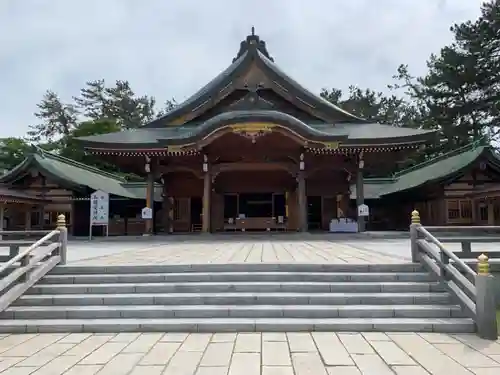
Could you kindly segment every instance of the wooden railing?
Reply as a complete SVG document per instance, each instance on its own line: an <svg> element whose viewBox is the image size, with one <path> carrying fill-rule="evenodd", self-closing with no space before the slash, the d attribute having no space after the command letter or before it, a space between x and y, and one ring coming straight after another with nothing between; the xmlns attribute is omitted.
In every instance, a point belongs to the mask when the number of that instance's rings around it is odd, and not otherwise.
<svg viewBox="0 0 500 375"><path fill-rule="evenodd" d="M486 339L496 340L498 336L496 316L496 310L494 278L489 272L489 261L488 256L482 254L477 257L477 272L468 265L454 252L446 248L440 240L430 233L433 227L425 228L421 225L419 214L416 210L412 212L410 230L412 261L421 263L441 281L464 309L468 316L474 320L479 336ZM464 230L462 227L434 227L439 230L456 231ZM464 237L469 244L474 241L474 236ZM461 237L457 237L455 242L460 242Z"/></svg>
<svg viewBox="0 0 500 375"><path fill-rule="evenodd" d="M33 243L32 241L28 243L24 240L0 240L0 247L9 247L10 251L9 255L9 259L0 265L0 311L4 310L53 268L58 264L66 264L67 242L67 230L64 215L59 215L56 229L52 231L32 231L23 233L42 235L44 236ZM21 234L24 232L2 231L0 235L17 234ZM23 246L28 246L26 249L18 251ZM17 251L13 251L14 247Z"/></svg>

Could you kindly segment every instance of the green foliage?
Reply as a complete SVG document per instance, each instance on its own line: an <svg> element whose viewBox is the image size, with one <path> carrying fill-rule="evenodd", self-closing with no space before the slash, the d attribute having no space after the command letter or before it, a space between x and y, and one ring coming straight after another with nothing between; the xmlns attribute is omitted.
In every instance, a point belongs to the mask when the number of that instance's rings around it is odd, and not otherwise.
<svg viewBox="0 0 500 375"><path fill-rule="evenodd" d="M22 162L25 158L29 152L30 146L23 139L17 138L6 138L0 139L0 171L7 171L13 168Z"/></svg>

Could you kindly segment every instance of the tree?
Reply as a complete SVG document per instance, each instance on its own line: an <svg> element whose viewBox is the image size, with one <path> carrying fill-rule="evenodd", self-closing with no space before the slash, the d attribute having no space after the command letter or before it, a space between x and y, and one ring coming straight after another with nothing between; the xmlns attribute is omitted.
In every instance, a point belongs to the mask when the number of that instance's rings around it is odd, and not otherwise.
<svg viewBox="0 0 500 375"><path fill-rule="evenodd" d="M78 111L73 104L64 104L55 92L48 90L44 95L41 102L37 106L39 111L35 113L36 117L42 121L42 122L36 125L30 125L27 136L30 141L38 143L38 142L47 141L51 142L58 139L62 136L69 135L71 131L75 126L77 121Z"/></svg>
<svg viewBox="0 0 500 375"><path fill-rule="evenodd" d="M129 82L120 80L116 81L114 86L106 88L104 80L88 81L86 87L80 90L80 97L74 97L75 103L84 115L86 117L91 120L110 119L114 119L122 129L136 128L155 118L155 98L146 95L137 96L131 87Z"/></svg>
<svg viewBox="0 0 500 375"><path fill-rule="evenodd" d="M81 145L76 139L80 137L103 134L120 131L120 127L115 120L107 119L101 119L99 120L87 121L79 123L64 140L63 145L64 145L60 150L60 154L63 156L83 163L97 166L100 162L98 158L96 158L92 155L87 155ZM104 165L109 166L105 162Z"/></svg>
<svg viewBox="0 0 500 375"><path fill-rule="evenodd" d="M12 138L6 138L0 139L0 170L7 171L13 168L19 164L25 159L28 154L30 149L30 145L26 143L23 139L11 137Z"/></svg>
<svg viewBox="0 0 500 375"><path fill-rule="evenodd" d="M349 86L348 97L344 97L342 90L333 88L332 90L323 89L320 95L325 99L351 113L357 116L370 121L397 126L416 126L417 110L409 103L405 100L393 94L389 95L369 89L362 89L356 86Z"/></svg>
<svg viewBox="0 0 500 375"><path fill-rule="evenodd" d="M433 149L432 153L442 153L487 137L491 140L496 138L498 134L497 125L500 119L500 44L498 36L500 32L500 0L483 3L481 17L475 21L468 21L451 27L455 39L454 43L441 49L440 53L431 56L427 63L428 73L422 77L413 77L409 74L407 66L401 66L396 77L400 88L405 88L406 93L423 111L422 123L424 128L438 129L442 139Z"/></svg>

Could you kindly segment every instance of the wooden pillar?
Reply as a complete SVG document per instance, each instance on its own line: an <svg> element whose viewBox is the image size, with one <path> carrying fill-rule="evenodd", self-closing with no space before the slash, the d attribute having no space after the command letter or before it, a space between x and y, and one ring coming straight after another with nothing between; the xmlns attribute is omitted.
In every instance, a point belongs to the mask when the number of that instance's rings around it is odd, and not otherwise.
<svg viewBox="0 0 500 375"><path fill-rule="evenodd" d="M147 179L146 190L146 207L150 208L152 212L151 219L145 219L145 235L153 235L154 211L154 175L150 164L146 164Z"/></svg>
<svg viewBox="0 0 500 375"><path fill-rule="evenodd" d="M211 197L212 183L211 174L208 170L205 172L204 179L203 204L202 211L202 231L207 233L211 231L211 226L210 221L211 217Z"/></svg>
<svg viewBox="0 0 500 375"><path fill-rule="evenodd" d="M30 229L31 231L31 206L28 206L25 212L25 230L29 231Z"/></svg>
<svg viewBox="0 0 500 375"><path fill-rule="evenodd" d="M364 181L363 174L364 164L363 155L361 152L358 157L358 167L356 183L356 200L357 212L359 206L364 204ZM366 228L365 217L357 215L358 228L358 232L364 232Z"/></svg>
<svg viewBox="0 0 500 375"><path fill-rule="evenodd" d="M3 231L4 229L4 217L5 205L2 203L0 203L0 231ZM0 240L4 239L3 238L3 237L0 233Z"/></svg>
<svg viewBox="0 0 500 375"><path fill-rule="evenodd" d="M299 171L297 178L298 185L297 192L298 199L299 219L299 231L303 232L307 232L307 203L306 192L305 179L303 171Z"/></svg>
<svg viewBox="0 0 500 375"><path fill-rule="evenodd" d="M495 225L494 208L494 201L490 199L489 201L488 199L488 224L489 226L493 226Z"/></svg>

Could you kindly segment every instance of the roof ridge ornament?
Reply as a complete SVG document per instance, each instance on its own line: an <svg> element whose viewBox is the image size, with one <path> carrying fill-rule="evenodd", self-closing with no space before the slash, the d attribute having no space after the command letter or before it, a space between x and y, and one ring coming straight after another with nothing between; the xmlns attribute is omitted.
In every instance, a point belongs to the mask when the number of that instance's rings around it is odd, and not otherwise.
<svg viewBox="0 0 500 375"><path fill-rule="evenodd" d="M258 51L271 61L274 62L274 59L270 55L267 49L265 40L261 40L259 36L255 34L255 28L253 25L251 28L251 34L248 35L245 40L240 43L240 49L236 57L232 60L233 64L247 52L254 52Z"/></svg>

